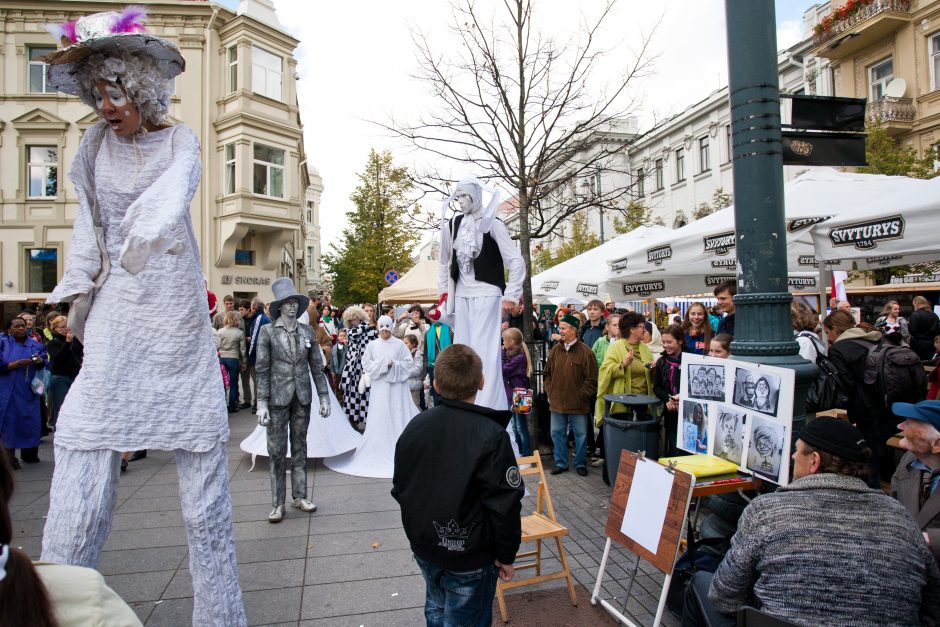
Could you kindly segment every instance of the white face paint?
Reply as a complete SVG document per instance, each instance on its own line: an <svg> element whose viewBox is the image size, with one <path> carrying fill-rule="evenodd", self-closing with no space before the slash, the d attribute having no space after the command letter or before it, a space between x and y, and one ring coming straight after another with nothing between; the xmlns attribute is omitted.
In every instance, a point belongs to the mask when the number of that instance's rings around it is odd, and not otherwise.
<svg viewBox="0 0 940 627"><path fill-rule="evenodd" d="M470 194L466 192L462 191L457 191L456 197L458 204L460 208L463 213L473 213L473 200Z"/></svg>
<svg viewBox="0 0 940 627"><path fill-rule="evenodd" d="M118 137L126 137L138 131L141 125L141 119L138 110L119 85L103 81L97 81L91 91L98 113L108 124Z"/></svg>
<svg viewBox="0 0 940 627"><path fill-rule="evenodd" d="M96 106L100 111L104 105L104 96L106 95L116 109L126 106L128 102L125 93L116 85L109 83L97 83L93 89L93 95L95 100ZM102 94L102 87L104 87L104 91Z"/></svg>

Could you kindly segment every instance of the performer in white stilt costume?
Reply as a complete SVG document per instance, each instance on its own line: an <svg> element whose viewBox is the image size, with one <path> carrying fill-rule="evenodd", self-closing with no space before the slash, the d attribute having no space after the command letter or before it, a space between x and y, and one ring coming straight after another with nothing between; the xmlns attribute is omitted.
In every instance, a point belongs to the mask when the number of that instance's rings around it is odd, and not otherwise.
<svg viewBox="0 0 940 627"><path fill-rule="evenodd" d="M226 448L229 432L223 387L210 325L205 286L190 217L190 203L201 176L200 142L189 128L165 123L173 90L171 82L186 66L177 46L144 31L144 10L132 6L121 13L98 13L58 27L58 34L71 45L45 57L47 85L80 98L95 109L103 121L85 131L70 173L79 203L64 275L48 301L71 303L69 325L84 343L84 364L59 412L54 444L55 462L41 560L95 568L110 532L122 452L146 449L175 451L183 520L186 526L194 594L193 625L229 627L247 624L236 567Z"/></svg>
<svg viewBox="0 0 940 627"><path fill-rule="evenodd" d="M370 399L364 439L355 451L324 460L324 464L333 471L359 476L391 479L394 471L394 451L399 436L410 421L420 411L413 402L408 383L413 361L410 352L401 340L392 336L393 320L387 316L381 316L378 321L379 338L370 342L362 358L363 372L361 387L370 387Z"/></svg>
<svg viewBox="0 0 940 627"><path fill-rule="evenodd" d="M500 350L502 317L520 302L525 274L524 261L505 224L495 216L499 202L499 193L475 179L462 179L442 206L441 219L441 248L438 280L440 294L447 294L445 306L448 315L443 321L453 326L454 342L469 345L480 357L483 364L484 388L476 397L476 404L498 410L509 409L503 382ZM455 198L462 214L445 221L446 210ZM489 201L484 207L483 200L484 191L491 195ZM518 448L510 430L510 438L518 456ZM508 281L504 276L508 269Z"/></svg>

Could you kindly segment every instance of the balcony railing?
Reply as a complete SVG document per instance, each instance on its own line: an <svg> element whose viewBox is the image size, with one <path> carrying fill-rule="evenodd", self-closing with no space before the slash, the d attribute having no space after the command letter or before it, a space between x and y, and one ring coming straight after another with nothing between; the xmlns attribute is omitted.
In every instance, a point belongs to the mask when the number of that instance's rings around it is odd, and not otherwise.
<svg viewBox="0 0 940 627"><path fill-rule="evenodd" d="M910 12L911 0L875 0L844 19L835 21L830 28L814 35L814 46L819 46L851 30L858 24L883 12L901 12L906 13Z"/></svg>
<svg viewBox="0 0 940 627"><path fill-rule="evenodd" d="M913 122L916 111L912 98L905 98L885 96L875 102L869 102L866 106L866 123L882 123Z"/></svg>

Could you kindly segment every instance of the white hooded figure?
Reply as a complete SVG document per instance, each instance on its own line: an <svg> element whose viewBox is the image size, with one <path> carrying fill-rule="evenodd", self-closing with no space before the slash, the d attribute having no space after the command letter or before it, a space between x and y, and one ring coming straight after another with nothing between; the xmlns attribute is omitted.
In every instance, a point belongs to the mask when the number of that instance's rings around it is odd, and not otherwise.
<svg viewBox="0 0 940 627"><path fill-rule="evenodd" d="M462 179L442 206L441 227L441 249L438 282L440 294L446 294L447 323L453 327L455 342L470 346L480 357L483 363L484 389L477 395L476 404L498 410L509 409L503 381L500 351L502 316L520 302L525 274L524 261L505 224L495 216L499 201L498 191L484 186L479 180ZM455 198L462 214L445 221L444 213ZM484 208L483 191L490 193L490 199Z"/></svg>
<svg viewBox="0 0 940 627"><path fill-rule="evenodd" d="M362 358L363 372L360 385L370 386L370 399L365 433L359 445L354 451L324 460L325 465L334 471L352 475L379 478L392 478L394 469L394 453L397 440L408 423L420 411L413 402L408 383L413 361L410 351L402 341L392 335L393 321L389 316L381 316L377 322L379 337L369 343Z"/></svg>

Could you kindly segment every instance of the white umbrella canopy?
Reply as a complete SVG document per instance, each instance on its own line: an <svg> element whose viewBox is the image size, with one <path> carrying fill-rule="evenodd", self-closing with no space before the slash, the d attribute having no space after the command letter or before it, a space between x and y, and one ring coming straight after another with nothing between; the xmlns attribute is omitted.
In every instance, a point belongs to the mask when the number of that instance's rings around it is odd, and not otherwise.
<svg viewBox="0 0 940 627"><path fill-rule="evenodd" d="M438 301L438 260L421 260L412 269L407 272L397 281L379 293L379 300L388 303L433 303Z"/></svg>
<svg viewBox="0 0 940 627"><path fill-rule="evenodd" d="M940 239L937 228L940 211L940 177L923 181L884 201L879 207L847 213L813 226L810 232L816 257L831 269L869 269L935 260L940 256Z"/></svg>
<svg viewBox="0 0 940 627"><path fill-rule="evenodd" d="M817 265L813 243L808 233L811 227L832 217L876 210L900 195L925 190L926 181L901 177L840 172L830 168L818 168L806 172L784 186L785 200L787 259L792 285L795 279L805 279L806 289ZM721 274L735 275L737 267L734 207L729 207L648 242L645 248L633 251L622 261L629 282L641 282L646 276L661 279L699 275L703 292Z"/></svg>
<svg viewBox="0 0 940 627"><path fill-rule="evenodd" d="M643 226L552 267L532 277L532 290L535 297L549 300L554 303L554 297L561 297L564 302L568 302L573 298L579 298L585 301L595 298L605 301L607 293L614 297L619 293L621 281L618 270L612 270L608 260L625 256L631 249L643 247L646 241L674 232L664 226Z"/></svg>

